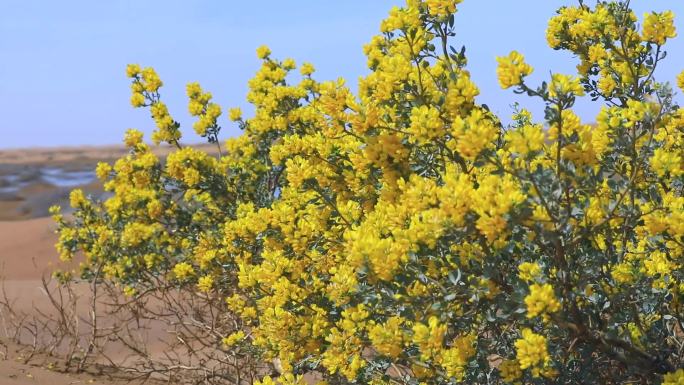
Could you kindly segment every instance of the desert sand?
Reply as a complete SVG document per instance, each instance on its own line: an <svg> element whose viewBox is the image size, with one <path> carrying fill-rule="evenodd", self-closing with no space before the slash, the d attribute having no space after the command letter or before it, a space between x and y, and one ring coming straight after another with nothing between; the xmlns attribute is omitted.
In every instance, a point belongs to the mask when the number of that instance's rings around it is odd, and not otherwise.
<svg viewBox="0 0 684 385"><path fill-rule="evenodd" d="M56 234L54 233L55 225L51 218L40 218L17 221L0 221L0 262L2 266L1 270L3 275L7 280L24 281L39 280L43 274L49 273L49 269L55 265L58 261L54 245L57 240Z"/></svg>
<svg viewBox="0 0 684 385"><path fill-rule="evenodd" d="M14 361L8 359L0 361L0 383L8 385L38 385L47 384L52 385L103 384L101 385L119 383L123 384L123 381L115 381L88 375L78 375L53 371L44 367L25 364L18 361Z"/></svg>
<svg viewBox="0 0 684 385"><path fill-rule="evenodd" d="M14 308L19 312L29 312L35 309L49 309L49 303L41 285L41 278L49 275L53 268L65 266L59 262L54 247L56 236L53 231L54 225L49 217L35 219L0 222L0 260L2 264L3 285L8 297L14 302ZM44 384L59 385L94 384L111 385L128 383L127 381L108 378L102 375L64 373L53 369L53 363L58 359L49 357L36 357L28 363L24 363L24 352L16 345L4 338L4 332L0 332L0 385L40 385Z"/></svg>

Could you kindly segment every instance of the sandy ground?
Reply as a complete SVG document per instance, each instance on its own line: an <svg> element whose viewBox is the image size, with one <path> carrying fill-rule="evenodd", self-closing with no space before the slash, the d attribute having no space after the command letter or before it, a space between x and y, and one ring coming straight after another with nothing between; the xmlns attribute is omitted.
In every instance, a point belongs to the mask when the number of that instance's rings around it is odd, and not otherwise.
<svg viewBox="0 0 684 385"><path fill-rule="evenodd" d="M4 350L0 361L0 384L5 385L76 385L81 384L104 385L124 384L128 382L122 380L111 379L100 375L82 374L64 373L51 369L50 363L41 365L24 363L17 348L10 345ZM7 351L7 359L3 355Z"/></svg>
<svg viewBox="0 0 684 385"><path fill-rule="evenodd" d="M13 308L19 312L30 312L36 309L50 309L49 303L41 284L41 277L46 276L56 267L66 267L59 262L53 245L56 241L53 222L49 217L29 220L0 222L0 260L3 266L0 270L4 279L2 283L7 296L14 302ZM64 373L53 369L53 363L56 359L48 357L37 357L24 364L22 350L5 338L0 337L0 385L63 385L92 384L111 385L128 383L127 381L111 379L101 375Z"/></svg>
<svg viewBox="0 0 684 385"><path fill-rule="evenodd" d="M8 280L37 280L58 262L54 245L57 240L55 232L55 225L51 218L39 218L20 221L8 221L0 222L0 266L3 276Z"/></svg>

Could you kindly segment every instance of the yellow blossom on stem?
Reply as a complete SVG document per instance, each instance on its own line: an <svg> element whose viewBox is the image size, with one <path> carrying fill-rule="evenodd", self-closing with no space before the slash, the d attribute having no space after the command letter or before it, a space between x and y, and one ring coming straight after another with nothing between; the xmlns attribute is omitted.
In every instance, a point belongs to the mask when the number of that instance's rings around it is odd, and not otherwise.
<svg viewBox="0 0 684 385"><path fill-rule="evenodd" d="M135 92L131 95L130 102L133 107L141 107L145 105L146 100L143 94L139 92Z"/></svg>
<svg viewBox="0 0 684 385"><path fill-rule="evenodd" d="M134 129L128 129L125 134L124 140L124 144L129 148L133 148L142 143L143 135L143 133L138 130Z"/></svg>
<svg viewBox="0 0 684 385"><path fill-rule="evenodd" d="M572 76L561 74L553 74L552 77L551 83L549 87L549 96L552 98L556 98L560 96L584 96L584 90L580 82L580 79Z"/></svg>
<svg viewBox="0 0 684 385"><path fill-rule="evenodd" d="M242 119L242 113L241 109L236 107L237 108L231 108L229 111L229 119L232 121L237 121L241 119Z"/></svg>
<svg viewBox="0 0 684 385"><path fill-rule="evenodd" d="M664 378L663 379L662 385L680 385L684 384L684 369L679 369L674 372L669 373L665 374Z"/></svg>
<svg viewBox="0 0 684 385"><path fill-rule="evenodd" d="M72 190L69 196L70 206L73 208L80 208L86 201L85 195L81 189L75 189L73 190Z"/></svg>
<svg viewBox="0 0 684 385"><path fill-rule="evenodd" d="M420 323L416 323L413 328L413 342L420 348L421 355L424 359L428 359L441 349L443 342L444 335L447 329L446 325L440 324L439 319L435 316L429 318L427 325Z"/></svg>
<svg viewBox="0 0 684 385"><path fill-rule="evenodd" d="M391 357L397 357L403 350L403 333L401 329L403 321L401 317L392 317L382 324L376 324L370 329L368 334L373 346L377 349L379 353L388 355Z"/></svg>
<svg viewBox="0 0 684 385"><path fill-rule="evenodd" d="M144 87L145 91L152 93L157 92L163 83L158 75L154 69L150 67L147 67L142 70L141 74L143 87Z"/></svg>
<svg viewBox="0 0 684 385"><path fill-rule="evenodd" d="M198 289L202 292L207 293L211 291L214 285L214 278L210 275L205 275L207 276L199 277L197 285Z"/></svg>
<svg viewBox="0 0 684 385"><path fill-rule="evenodd" d="M193 276L195 272L193 266L186 262L182 262L175 265L173 269L173 272L176 278L181 281L185 280Z"/></svg>
<svg viewBox="0 0 684 385"><path fill-rule="evenodd" d="M306 62L302 64L302 65L300 68L300 73L304 76L309 76L315 72L315 68L314 67L311 63Z"/></svg>
<svg viewBox="0 0 684 385"><path fill-rule="evenodd" d="M520 368L524 370L530 368L539 367L545 364L550 359L547 348L547 341L545 337L535 333L529 328L522 329L522 338L515 341L515 345L517 352L517 361L519 362Z"/></svg>
<svg viewBox="0 0 684 385"><path fill-rule="evenodd" d="M681 72L680 72L676 79L677 83L677 87L678 86L680 90L684 91L684 71L683 71Z"/></svg>
<svg viewBox="0 0 684 385"><path fill-rule="evenodd" d="M453 342L451 347L447 349L443 349L438 359L442 367L449 377L453 378L457 381L462 381L464 377L468 363L476 353L475 345L476 339L475 335L471 334L457 337Z"/></svg>
<svg viewBox="0 0 684 385"><path fill-rule="evenodd" d="M456 12L456 5L460 3L463 0L425 0L425 4L427 5L429 13L434 16L445 16Z"/></svg>
<svg viewBox="0 0 684 385"><path fill-rule="evenodd" d="M677 36L674 24L674 13L671 11L666 11L662 13L656 13L654 12L645 14L644 18L642 34L644 40L660 45L663 45L668 38L673 38Z"/></svg>
<svg viewBox="0 0 684 385"><path fill-rule="evenodd" d="M98 162L96 169L96 174L97 178L101 181L105 181L110 175L112 171L112 166L105 162Z"/></svg>
<svg viewBox="0 0 684 385"><path fill-rule="evenodd" d="M514 359L509 360L504 360L499 367L500 375L503 380L508 383L513 383L517 381L522 377L523 373L519 362Z"/></svg>
<svg viewBox="0 0 684 385"><path fill-rule="evenodd" d="M507 57L497 57L498 66L497 71L500 86L505 89L522 84L524 77L530 75L534 69L529 64L525 63L523 55L516 51L512 51Z"/></svg>
<svg viewBox="0 0 684 385"><path fill-rule="evenodd" d="M127 77L132 78L133 78L137 76L141 73L141 69L140 65L136 64L128 64L126 68L126 73Z"/></svg>
<svg viewBox="0 0 684 385"><path fill-rule="evenodd" d="M534 280L541 275L541 268L538 263L528 262L523 262L518 267L520 280L521 279L528 282Z"/></svg>
<svg viewBox="0 0 684 385"><path fill-rule="evenodd" d="M230 347L234 345L245 338L245 334L243 330L239 330L222 339L223 346Z"/></svg>
<svg viewBox="0 0 684 385"><path fill-rule="evenodd" d="M261 45L257 50L257 57L260 59L266 59L271 53L271 51L268 46L264 45Z"/></svg>
<svg viewBox="0 0 684 385"><path fill-rule="evenodd" d="M534 284L530 286L530 294L526 297L524 301L527 307L527 318L533 318L539 315L545 315L556 312L560 310L560 304L556 298L554 292L552 285L548 284L538 285L540 284Z"/></svg>

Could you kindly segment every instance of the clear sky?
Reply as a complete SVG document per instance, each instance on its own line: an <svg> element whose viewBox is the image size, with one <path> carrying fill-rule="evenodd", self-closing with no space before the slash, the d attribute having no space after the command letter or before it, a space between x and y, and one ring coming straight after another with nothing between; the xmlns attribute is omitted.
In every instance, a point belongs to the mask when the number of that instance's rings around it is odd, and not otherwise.
<svg viewBox="0 0 684 385"><path fill-rule="evenodd" d="M259 66L254 50L261 44L268 44L276 57L312 62L316 67L319 81L344 76L354 88L359 77L367 72L362 47L378 30L379 24L392 6L404 4L402 0L259 0L250 2L222 0L0 0L0 148L118 143L127 128L134 127L149 133L154 129L147 110L131 108L129 104L129 83L125 76L125 64L132 63L155 67L165 83L162 97L169 105L172 115L183 124L186 141L197 142L191 127L192 119L187 112L184 87L187 82L199 81L225 109L237 105L248 111L246 102L247 82ZM568 0L463 0L457 16L458 35L453 41L455 46L466 45L470 71L482 92L478 100L502 115L509 115L511 102L518 100L541 117L542 106L535 100L515 96L509 91L499 90L496 79L496 57L518 49L536 69L531 81L540 81L549 76L549 71L573 73L575 62L569 55L549 49L545 41L546 22L558 6L575 3ZM683 36L669 43L669 56L658 75L660 80L672 80L684 66L684 19L677 19L677 27ZM673 10L684 18L684 0L635 0L635 8L640 18L646 10ZM581 102L577 107L584 120L591 121L599 107ZM224 118L223 139L239 131Z"/></svg>

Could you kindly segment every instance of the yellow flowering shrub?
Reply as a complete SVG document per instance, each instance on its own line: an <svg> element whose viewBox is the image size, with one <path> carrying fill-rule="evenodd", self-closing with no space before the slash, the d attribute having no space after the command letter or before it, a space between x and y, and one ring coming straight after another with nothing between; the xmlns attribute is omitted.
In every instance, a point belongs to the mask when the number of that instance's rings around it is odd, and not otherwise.
<svg viewBox="0 0 684 385"><path fill-rule="evenodd" d="M408 0L404 7L395 7L365 48L370 71L353 93L344 80L317 81L312 64L302 65L297 76L293 59L277 60L265 45L256 51L263 64L249 85L248 101L254 105L254 116L244 119L239 108L228 111L243 133L226 141L218 158L180 144L180 129L159 96L162 82L153 70L133 65L126 70L132 81L132 106L149 108L158 128L151 139L178 147L162 163L134 130L125 135L129 154L110 166L98 166L98 176L112 196L97 202L76 191L70 196L75 218L60 217L60 254L67 260L80 250L86 257L81 276L92 280L101 268L105 278L139 291L163 282L225 299L226 312L240 317L242 329L216 339L217 350L248 345L259 360L277 363L278 378L265 377L260 383L301 383L304 374L313 374L332 384L365 383L443 384L536 383L674 383L681 380L684 308L684 156L684 113L674 101L672 86L656 81L658 64L665 58L663 43L675 36L672 13L648 14L640 26L627 1L605 1L561 7L549 22L546 37L551 49L570 51L578 59L577 74L553 74L538 87L526 81L533 69L517 51L497 59L499 85L530 96L546 107L541 121L518 107L508 124L475 100L479 93L466 68L465 50L451 48L458 1ZM218 145L221 109L197 83L188 84L189 112L198 118L194 130ZM604 105L593 124L583 123L572 107L584 95Z"/></svg>

